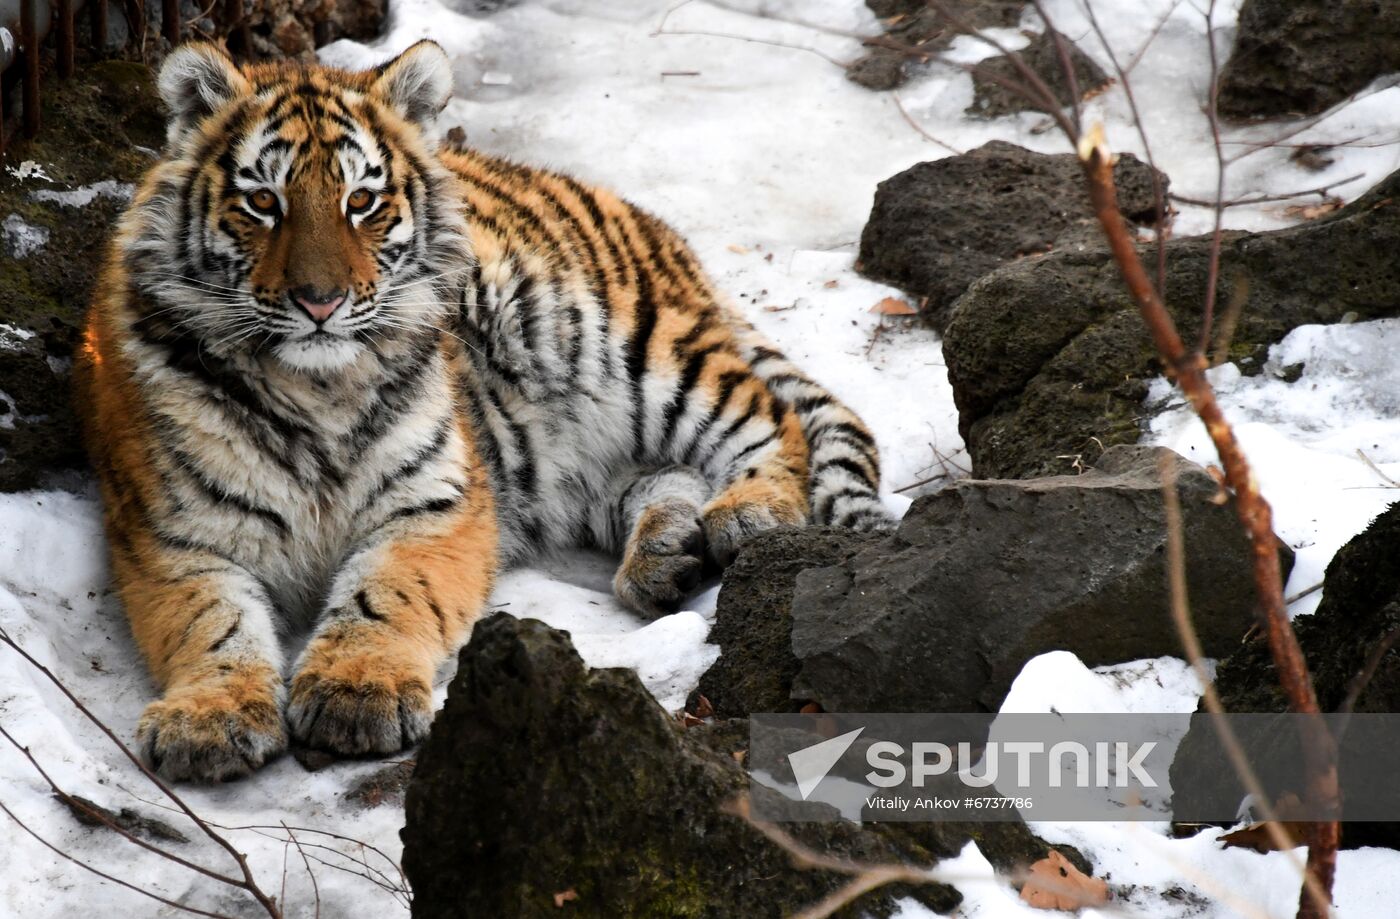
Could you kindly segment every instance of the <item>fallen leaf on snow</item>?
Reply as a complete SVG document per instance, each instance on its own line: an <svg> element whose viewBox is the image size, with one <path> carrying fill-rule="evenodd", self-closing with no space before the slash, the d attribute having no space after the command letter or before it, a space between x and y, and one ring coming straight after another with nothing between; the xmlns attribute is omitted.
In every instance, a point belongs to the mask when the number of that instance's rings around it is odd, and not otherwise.
<svg viewBox="0 0 1400 919"><path fill-rule="evenodd" d="M1021 889L1021 899L1032 907L1043 909L1075 910L1082 907L1104 905L1108 899L1108 886L1105 881L1083 874L1060 852L1051 849L1048 857L1034 863L1029 870L1029 877Z"/></svg>
<svg viewBox="0 0 1400 919"><path fill-rule="evenodd" d="M1284 214L1289 217L1304 220L1312 220L1330 213L1342 207L1343 203L1339 198L1329 198L1319 203L1310 205L1293 205L1284 209Z"/></svg>
<svg viewBox="0 0 1400 919"><path fill-rule="evenodd" d="M823 286L828 289L833 289L839 287L839 280L833 279L825 282Z"/></svg>
<svg viewBox="0 0 1400 919"><path fill-rule="evenodd" d="M750 250L745 246L738 244L731 244L727 246L728 250L736 254L747 254Z"/></svg>
<svg viewBox="0 0 1400 919"><path fill-rule="evenodd" d="M902 299L887 297L878 302L870 308L869 312L884 315L915 315L918 311Z"/></svg>
<svg viewBox="0 0 1400 919"><path fill-rule="evenodd" d="M1266 821L1256 823L1224 835L1220 839L1223 848L1244 848L1263 853L1280 850L1270 831L1270 823ZM1290 792L1281 796L1273 808L1274 814L1282 819L1279 825L1296 846L1304 839L1312 824L1287 819L1302 812L1302 804L1297 795Z"/></svg>

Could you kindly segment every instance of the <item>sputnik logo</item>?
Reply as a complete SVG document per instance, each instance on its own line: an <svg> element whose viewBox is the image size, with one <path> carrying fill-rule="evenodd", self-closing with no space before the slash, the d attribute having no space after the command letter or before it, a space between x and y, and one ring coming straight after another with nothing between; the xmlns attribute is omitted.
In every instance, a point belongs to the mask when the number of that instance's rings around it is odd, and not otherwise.
<svg viewBox="0 0 1400 919"><path fill-rule="evenodd" d="M797 783L802 800L806 800L864 730L864 727L801 749L788 755L789 764Z"/></svg>

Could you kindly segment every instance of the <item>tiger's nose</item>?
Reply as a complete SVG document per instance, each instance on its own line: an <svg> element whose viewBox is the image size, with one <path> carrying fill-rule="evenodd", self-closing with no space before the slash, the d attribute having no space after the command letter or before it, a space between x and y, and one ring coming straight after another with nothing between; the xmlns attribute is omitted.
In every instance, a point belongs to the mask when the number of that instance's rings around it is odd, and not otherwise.
<svg viewBox="0 0 1400 919"><path fill-rule="evenodd" d="M290 292L293 300L318 325L328 320L345 299L348 291L323 291L308 286L298 288Z"/></svg>

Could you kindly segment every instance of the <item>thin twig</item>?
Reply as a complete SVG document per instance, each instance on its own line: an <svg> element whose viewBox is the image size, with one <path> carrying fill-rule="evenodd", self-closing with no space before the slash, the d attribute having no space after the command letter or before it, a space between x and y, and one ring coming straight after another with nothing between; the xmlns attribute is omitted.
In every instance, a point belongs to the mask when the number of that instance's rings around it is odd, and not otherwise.
<svg viewBox="0 0 1400 919"><path fill-rule="evenodd" d="M916 122L904 106L897 93L891 93L891 97L904 120L917 132L926 139L955 155L962 155L963 152L934 136Z"/></svg>
<svg viewBox="0 0 1400 919"><path fill-rule="evenodd" d="M1380 469L1359 447L1356 452L1362 461L1384 480L1391 485L1400 488L1400 483Z"/></svg>
<svg viewBox="0 0 1400 919"><path fill-rule="evenodd" d="M1346 695L1337 712L1343 716L1338 727L1338 737L1344 732L1361 694L1373 678L1381 663L1400 637L1400 626L1387 632L1372 650L1360 671L1349 681Z"/></svg>
<svg viewBox="0 0 1400 919"><path fill-rule="evenodd" d="M190 861L138 837L118 824L106 815L89 807L69 794L54 781L27 746L22 745L0 724L0 735L25 757L58 797L69 807L79 813L84 813L137 846L157 854L166 859L190 870L235 888L243 888L243 883L235 878L227 876Z"/></svg>
<svg viewBox="0 0 1400 919"><path fill-rule="evenodd" d="M1098 19L1091 0L1082 0L1082 5L1092 29L1115 72L1118 85L1123 91L1148 165L1156 217L1154 225L1154 243L1156 259L1156 287L1159 297L1165 299L1166 271L1167 264L1165 227L1169 216L1165 192L1152 148L1147 135L1145 122L1140 112L1129 75L1176 7L1176 2L1158 22L1133 60L1126 67L1121 65Z"/></svg>
<svg viewBox="0 0 1400 919"><path fill-rule="evenodd" d="M1159 462L1167 531L1167 551L1170 612L1188 662L1202 688L1203 703L1210 717L1210 721L1238 777L1255 800L1264 819L1266 831L1277 850L1284 853L1306 883L1310 880L1305 866L1293 851L1298 844L1290 835L1274 810L1268 794L1249 760L1246 752L1229 722L1213 681L1206 667L1204 651L1190 614L1185 561L1184 533L1174 458L1164 453Z"/></svg>
<svg viewBox="0 0 1400 919"><path fill-rule="evenodd" d="M237 883L254 897L272 919L283 919L279 907L257 884L248 865L246 856L238 851L226 838L216 832L177 795L161 778L148 768L134 752L48 669L17 644L4 628L0 626L0 642L8 646L42 674L92 723L107 736L138 769L152 783L211 839L230 854L241 869L244 881Z"/></svg>
<svg viewBox="0 0 1400 919"><path fill-rule="evenodd" d="M319 886L314 872L311 868L309 860L300 843L293 832L284 823L282 825L296 849L302 857L308 875L312 883L314 898L314 913L315 919L320 919L321 911L321 902L319 894Z"/></svg>
<svg viewBox="0 0 1400 919"><path fill-rule="evenodd" d="M1308 797L1320 809L1335 813L1340 801L1335 742L1322 719L1307 665L1287 615L1270 505L1260 492L1256 477L1216 399L1205 374L1206 362L1201 353L1187 351L1172 319L1144 271L1133 242L1119 215L1113 178L1114 158L1104 142L1101 129L1096 129L1078 146L1093 209L1128 288L1170 376L1182 390L1209 432L1235 497L1235 511L1251 540L1259 612L1282 688L1292 710L1305 716L1300 726ZM1300 919L1317 919L1328 914L1339 831L1337 821L1316 824L1309 843L1308 872L1299 912Z"/></svg>
<svg viewBox="0 0 1400 919"><path fill-rule="evenodd" d="M210 912L186 905L164 897L107 873L83 861L52 844L37 833L0 801L0 809L24 831L58 856L108 881L181 911L214 919L235 919L227 914Z"/></svg>
<svg viewBox="0 0 1400 919"><path fill-rule="evenodd" d="M1173 200L1188 205L1221 209L1290 200L1311 195L1320 195L1325 197L1337 187L1365 178L1365 173L1358 173L1345 178L1314 187L1285 193L1249 195L1216 201L1191 197L1172 193L1168 196Z"/></svg>
<svg viewBox="0 0 1400 919"><path fill-rule="evenodd" d="M1324 586L1324 582L1319 582L1286 598L1285 603L1290 605L1297 601L1306 597L1319 590Z"/></svg>

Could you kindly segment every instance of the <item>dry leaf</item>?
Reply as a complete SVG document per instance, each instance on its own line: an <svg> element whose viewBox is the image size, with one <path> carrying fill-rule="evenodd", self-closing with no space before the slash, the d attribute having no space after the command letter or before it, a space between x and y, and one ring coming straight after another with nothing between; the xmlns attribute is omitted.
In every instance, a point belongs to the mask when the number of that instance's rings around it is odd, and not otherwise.
<svg viewBox="0 0 1400 919"><path fill-rule="evenodd" d="M1034 863L1029 870L1029 876L1021 890L1021 899L1032 907L1042 909L1076 910L1082 907L1104 905L1108 899L1108 886L1105 881L1083 874L1059 851L1051 850L1048 857Z"/></svg>
<svg viewBox="0 0 1400 919"><path fill-rule="evenodd" d="M705 695L699 695L694 715L699 718L708 718L716 714L712 704Z"/></svg>
<svg viewBox="0 0 1400 919"><path fill-rule="evenodd" d="M750 250L745 246L738 244L729 244L727 247L729 251L739 255L747 254Z"/></svg>
<svg viewBox="0 0 1400 919"><path fill-rule="evenodd" d="M1218 489L1211 499L1212 503L1218 505L1228 504L1230 497L1226 475L1221 468L1214 464L1210 464L1205 469L1215 482Z"/></svg>
<svg viewBox="0 0 1400 919"><path fill-rule="evenodd" d="M556 908L562 908L565 903L578 900L579 896L575 889L571 888L564 891L555 893L553 898Z"/></svg>
<svg viewBox="0 0 1400 919"><path fill-rule="evenodd" d="M839 280L833 279L825 282L823 286L828 289L833 289L839 287Z"/></svg>
<svg viewBox="0 0 1400 919"><path fill-rule="evenodd" d="M918 312L905 301L897 298L888 297L881 300L871 307L869 312L884 315L914 315Z"/></svg>
<svg viewBox="0 0 1400 919"><path fill-rule="evenodd" d="M822 708L817 702L808 702L800 708L800 713L805 714L819 714L824 712Z"/></svg>
<svg viewBox="0 0 1400 919"><path fill-rule="evenodd" d="M732 752L732 756L736 762L742 765L746 758L747 750L737 750Z"/></svg>
<svg viewBox="0 0 1400 919"><path fill-rule="evenodd" d="M1260 822L1221 836L1220 841L1223 848L1246 848L1262 854L1280 850L1271 834L1268 822ZM1283 818L1280 824L1289 838L1299 845L1305 838L1312 824L1287 819L1303 812L1302 803L1296 794L1290 792L1281 796L1273 809L1276 816Z"/></svg>
<svg viewBox="0 0 1400 919"><path fill-rule="evenodd" d="M1284 214L1289 217L1304 220L1312 220L1330 213L1342 207L1343 203L1339 198L1328 198L1319 203L1310 205L1293 205L1284 209Z"/></svg>
<svg viewBox="0 0 1400 919"><path fill-rule="evenodd" d="M683 712L679 718L684 728L687 728L703 724L703 719L697 717L689 712Z"/></svg>

